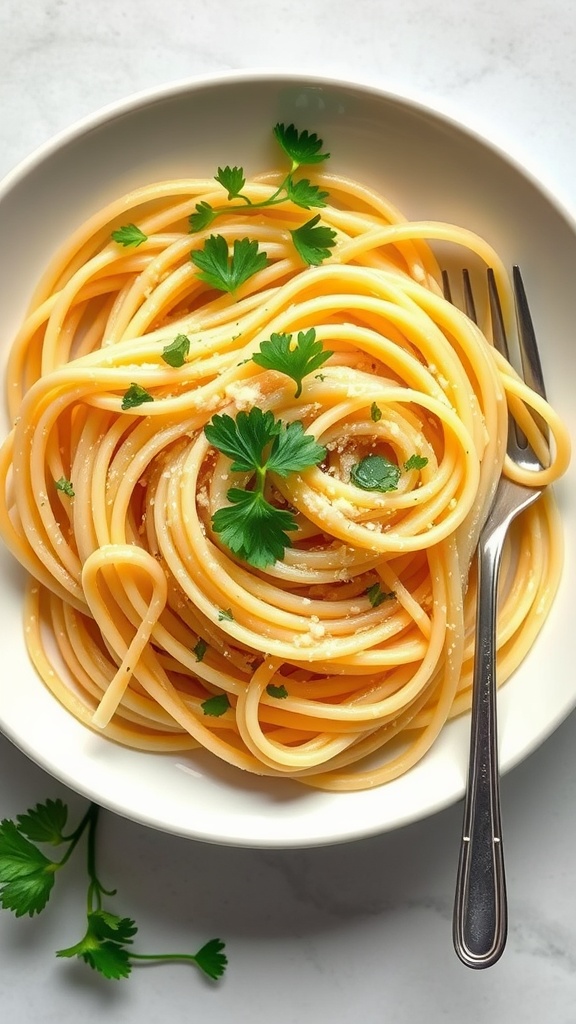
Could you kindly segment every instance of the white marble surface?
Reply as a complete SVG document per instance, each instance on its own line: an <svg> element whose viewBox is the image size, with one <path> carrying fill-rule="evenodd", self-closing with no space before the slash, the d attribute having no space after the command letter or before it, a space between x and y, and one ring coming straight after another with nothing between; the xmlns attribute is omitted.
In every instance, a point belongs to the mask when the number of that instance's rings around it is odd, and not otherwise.
<svg viewBox="0 0 576 1024"><path fill-rule="evenodd" d="M452 950L450 921L461 810L457 807L399 832L345 846L294 852L263 852L210 847L159 834L105 813L102 820L101 857L103 875L118 887L123 909L138 921L142 947L195 949L214 934L226 939L230 963L225 979L215 986L184 966L137 969L128 982L107 982L79 963L55 960L53 950L74 940L83 910L83 882L80 865L61 881L59 898L41 918L20 920L0 912L0 1002L3 1019L19 1022L137 1022L203 1020L285 1024L319 1021L409 1024L574 1024L576 1020L576 803L576 716L572 716L541 749L502 782L510 904L510 937L504 958L492 970L472 973L458 963ZM576 210L576 13L572 0L402 0L248 0L216 4L207 0L99 0L89 5L79 0L2 0L0 7L0 176L56 131L88 113L133 91L190 75L228 69L272 66L351 77L427 98L442 110L464 119L524 160L572 210ZM13 816L44 797L61 795L76 809L83 804L0 738L0 816Z"/></svg>

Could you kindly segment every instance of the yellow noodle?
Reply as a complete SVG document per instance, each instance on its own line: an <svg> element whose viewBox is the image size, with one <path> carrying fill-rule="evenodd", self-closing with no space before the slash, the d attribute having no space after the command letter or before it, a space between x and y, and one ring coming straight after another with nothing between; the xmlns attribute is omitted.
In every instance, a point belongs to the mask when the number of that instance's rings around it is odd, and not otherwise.
<svg viewBox="0 0 576 1024"><path fill-rule="evenodd" d="M410 222L385 199L359 183L321 172L316 180L331 193L321 221L337 232L331 256L320 267L304 267L288 234L310 216L288 200L265 209L234 209L208 230L188 234L188 218L199 201L225 207L227 195L208 180L165 181L145 186L111 203L79 228L48 267L11 349L6 391L13 427L0 452L0 535L31 576L25 603L25 637L31 660L49 690L83 725L127 746L157 752L205 750L245 771L346 791L379 785L409 770L434 743L448 719L469 709L476 591L473 552L502 471L522 483L533 481L505 457L509 409L545 465L536 482L545 487L564 473L570 459L570 442L560 417L524 384L482 331L443 296L431 242L454 245L456 254L493 267L507 310L511 309L510 285L499 258L485 241L463 227L429 221ZM282 560L259 570L231 555L210 524L231 486L246 483L211 446L203 431L215 412L236 415L257 405L287 424L299 420L327 451L323 464L272 482L271 501L294 508L298 529ZM498 629L498 674L502 683L525 657L552 605L562 565L561 533L552 493L520 517L505 551ZM255 238L269 262L232 295L216 293L202 282L190 257L214 230L228 240ZM312 329L330 355L319 372L306 376L298 399L293 380L250 359L270 335ZM402 471L396 491L361 491L350 481L350 468L368 452L384 453L401 467L415 454L426 460L421 470ZM161 352L180 333L190 337L190 353L180 369L167 365ZM148 237L135 251L110 240L113 228L135 222ZM282 179L269 173L246 183L243 193L254 203L269 196ZM121 398L134 381L147 389L154 401L122 411ZM543 419L553 439L550 458L540 428ZM61 478L73 484L73 497L55 487ZM215 716L205 702L225 696ZM373 607L373 585L387 597Z"/></svg>

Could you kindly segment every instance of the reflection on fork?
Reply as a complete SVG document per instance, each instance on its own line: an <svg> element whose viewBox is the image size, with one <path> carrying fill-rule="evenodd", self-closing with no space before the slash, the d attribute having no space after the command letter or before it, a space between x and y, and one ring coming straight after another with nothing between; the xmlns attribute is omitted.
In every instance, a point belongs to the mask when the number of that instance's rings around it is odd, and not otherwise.
<svg viewBox="0 0 576 1024"><path fill-rule="evenodd" d="M462 962L471 968L484 968L496 963L504 950L507 934L507 900L501 828L496 713L496 624L498 578L504 541L512 520L540 497L543 488L522 485L502 476L488 517L480 535L477 551L478 583L469 767L453 920L453 937L455 949ZM540 360L528 304L519 268L513 267L513 278L522 374L529 388L546 397ZM525 471L537 471L544 468L513 420L509 416L507 450L508 457ZM488 269L488 291L494 346L509 360L509 354L500 301L493 272ZM463 271L464 306L469 318L476 320L475 304L468 272ZM451 300L450 285L447 275L443 274L445 296Z"/></svg>

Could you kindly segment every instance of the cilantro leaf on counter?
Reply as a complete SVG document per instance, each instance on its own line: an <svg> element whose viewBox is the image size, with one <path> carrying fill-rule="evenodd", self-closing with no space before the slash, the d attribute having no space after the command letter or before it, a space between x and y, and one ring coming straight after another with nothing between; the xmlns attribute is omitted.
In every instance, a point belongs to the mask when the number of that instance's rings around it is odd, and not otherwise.
<svg viewBox="0 0 576 1024"><path fill-rule="evenodd" d="M3 908L11 910L18 917L37 914L43 910L50 897L53 887L58 863L47 858L23 833L15 822L5 818L0 824L0 904Z"/></svg>
<svg viewBox="0 0 576 1024"><path fill-rule="evenodd" d="M222 940L215 938L205 943L197 953L137 953L132 949L133 939L138 930L132 919L114 914L103 907L103 898L115 896L115 890L105 889L98 877L96 863L96 841L99 807L92 802L75 829L69 835L63 835L69 812L63 801L49 799L13 819L0 821L0 906L13 912L16 917L38 914L44 909L52 893L56 872L64 868L83 835L87 835L86 863L88 880L85 932L79 941L56 952L58 958L79 958L107 979L127 979L136 961L185 961L193 963L210 978L217 979L223 974L227 963ZM65 851L59 861L50 860L31 840L55 846L65 846Z"/></svg>

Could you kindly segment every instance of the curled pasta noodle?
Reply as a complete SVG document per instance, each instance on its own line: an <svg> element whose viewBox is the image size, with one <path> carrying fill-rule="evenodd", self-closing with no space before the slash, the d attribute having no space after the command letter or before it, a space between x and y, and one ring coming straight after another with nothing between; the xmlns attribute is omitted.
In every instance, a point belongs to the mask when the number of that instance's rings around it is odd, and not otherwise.
<svg viewBox="0 0 576 1024"><path fill-rule="evenodd" d="M305 266L290 235L307 217L290 199L259 210L237 204L219 217L217 230L229 246L248 237L267 253L267 263L230 295L219 293L201 278L191 258L215 229L189 233L188 219L198 203L227 204L211 180L176 180L147 185L113 202L78 229L46 271L12 347L8 369L8 403L14 425L0 452L0 534L30 576L25 604L26 640L32 662L54 696L87 727L130 747L157 752L205 750L239 769L321 788L349 790L377 786L402 774L424 756L450 718L470 708L476 590L473 552L502 472L527 482L505 453L509 409L544 462L538 481L544 487L561 477L571 456L566 430L556 411L531 391L491 345L488 326L479 327L443 297L433 243L458 247L475 266L491 265L510 308L507 273L488 244L468 230L444 223L407 220L383 198L357 182L320 172L316 181L330 193L321 221L335 232L335 246L320 266ZM261 568L230 552L214 527L214 515L229 504L229 488L248 482L210 442L204 430L216 413L233 417L257 407L285 425L299 422L325 451L323 462L267 481L268 497L275 507L292 510L296 529L281 558ZM498 672L504 682L530 649L552 604L562 565L561 530L553 495L548 492L515 523L505 553L498 627ZM261 366L251 358L272 334L291 335L312 329L327 354L320 371L305 375L299 390L287 374ZM397 486L387 491L358 487L351 470L370 453L380 453L399 467ZM280 178L265 174L246 183L243 193L253 204L268 197ZM113 230L125 222L137 223L144 237L137 248L124 248L110 238ZM171 366L162 354L179 335L190 344L183 365ZM148 399L133 406L122 400L136 383ZM551 433L551 456L540 428L543 420Z"/></svg>

